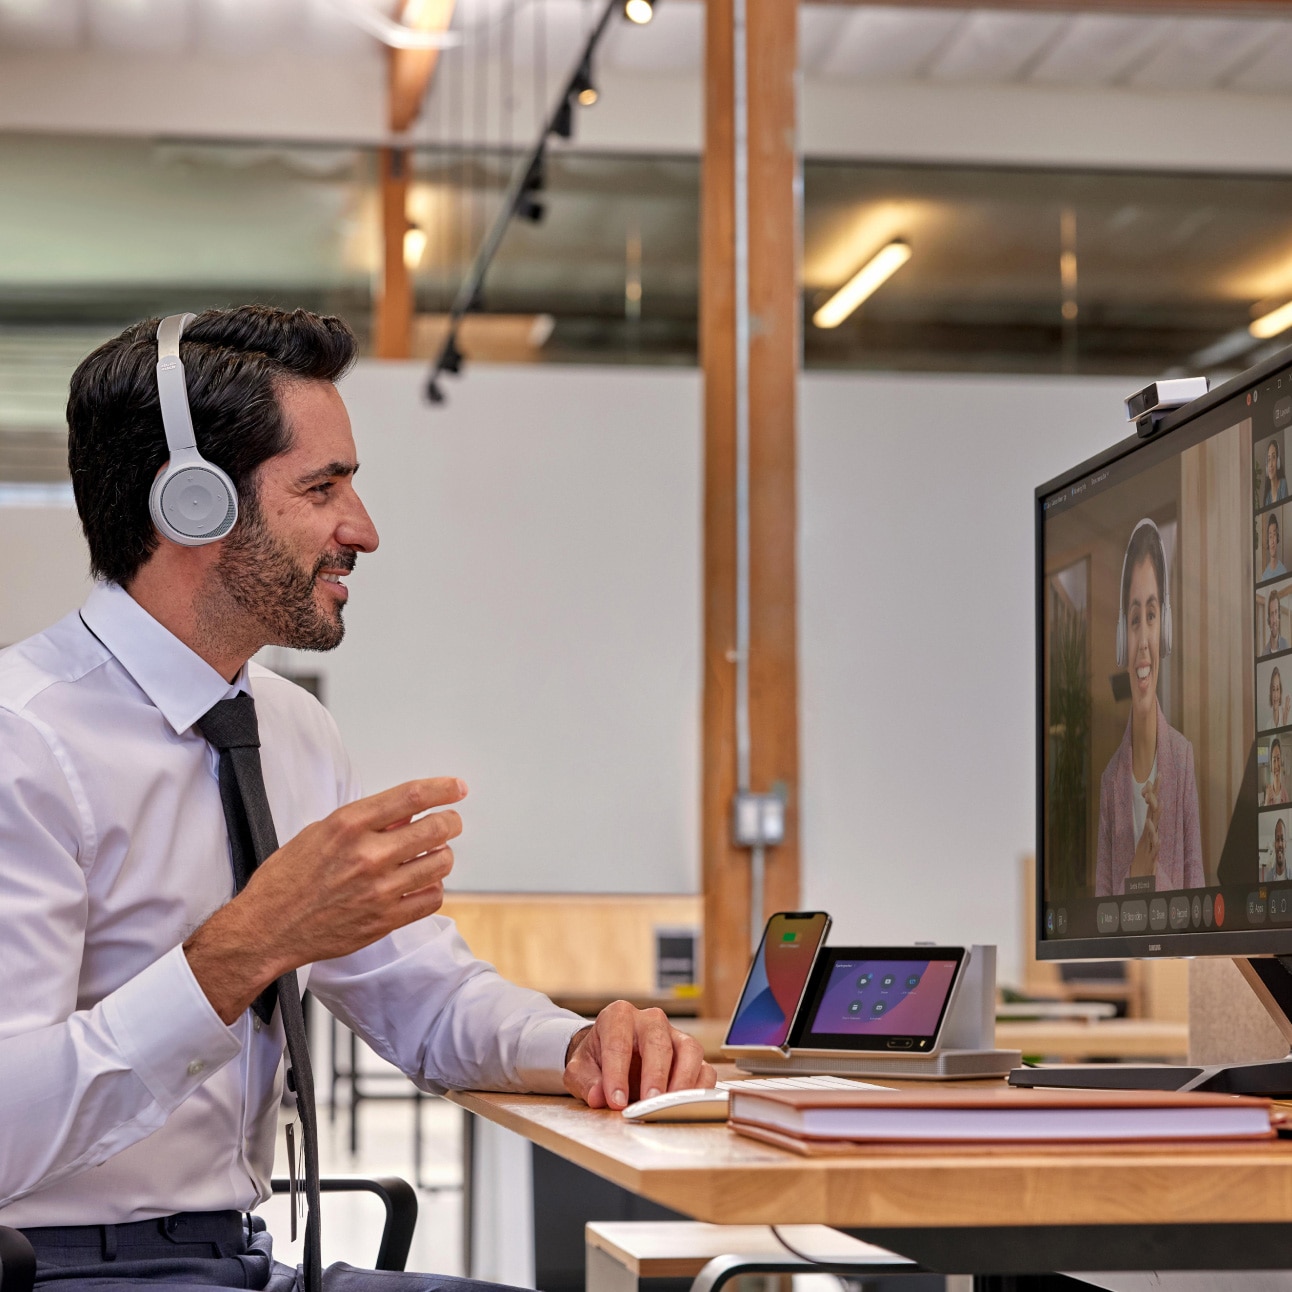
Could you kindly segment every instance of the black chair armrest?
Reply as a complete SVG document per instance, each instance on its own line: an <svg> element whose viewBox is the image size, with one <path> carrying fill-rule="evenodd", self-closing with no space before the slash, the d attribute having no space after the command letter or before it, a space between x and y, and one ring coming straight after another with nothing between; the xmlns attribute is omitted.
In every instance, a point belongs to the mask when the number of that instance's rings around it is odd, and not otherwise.
<svg viewBox="0 0 1292 1292"><path fill-rule="evenodd" d="M374 1269L390 1271L404 1271L408 1257L418 1214L418 1201L414 1189L400 1177L369 1178L353 1176L331 1176L320 1179L321 1192L368 1192L377 1195L385 1206L386 1218ZM290 1189L290 1180L276 1177L271 1181L274 1194L288 1193ZM6 1283L1 1292L12 1292Z"/></svg>
<svg viewBox="0 0 1292 1292"><path fill-rule="evenodd" d="M4 1292L32 1292L35 1280L36 1262L34 1250L25 1235L20 1230L0 1225L0 1289Z"/></svg>

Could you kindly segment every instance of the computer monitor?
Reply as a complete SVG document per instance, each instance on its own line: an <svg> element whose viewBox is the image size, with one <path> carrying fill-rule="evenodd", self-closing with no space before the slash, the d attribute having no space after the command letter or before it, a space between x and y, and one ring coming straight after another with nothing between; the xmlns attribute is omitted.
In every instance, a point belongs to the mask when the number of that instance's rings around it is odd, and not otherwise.
<svg viewBox="0 0 1292 1292"><path fill-rule="evenodd" d="M1292 956L1292 486L1292 348L1167 416L1149 438L1131 437L1036 490L1037 594L1037 955L1040 960L1211 955ZM1276 995L1292 977L1276 960L1267 962Z"/></svg>

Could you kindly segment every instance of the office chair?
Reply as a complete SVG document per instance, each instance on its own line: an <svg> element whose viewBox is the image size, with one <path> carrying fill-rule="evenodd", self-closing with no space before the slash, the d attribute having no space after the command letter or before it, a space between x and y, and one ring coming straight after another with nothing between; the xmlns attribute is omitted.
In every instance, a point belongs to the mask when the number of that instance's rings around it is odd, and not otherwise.
<svg viewBox="0 0 1292 1292"><path fill-rule="evenodd" d="M386 1271L404 1271L418 1215L418 1201L414 1189L402 1178L392 1176L373 1178L353 1176L333 1176L320 1179L320 1192L367 1192L377 1195L383 1202L386 1214L379 1249L373 1269ZM274 1194L289 1193L290 1185L288 1178L276 1177L270 1182ZM0 1282L0 1292L12 1292L6 1284Z"/></svg>
<svg viewBox="0 0 1292 1292"><path fill-rule="evenodd" d="M382 1200L386 1213L380 1244L374 1268L387 1271L401 1271L405 1268L417 1219L418 1205L416 1193L406 1181L397 1177L364 1178L344 1176L322 1178L319 1189L324 1192L371 1192ZM0 1292L33 1292L36 1264L33 1248L21 1231L0 1225ZM289 1180L275 1177L272 1182L273 1193L279 1194L289 1192Z"/></svg>
<svg viewBox="0 0 1292 1292"><path fill-rule="evenodd" d="M0 1225L0 1292L31 1292L34 1285L36 1264L34 1251L22 1231Z"/></svg>

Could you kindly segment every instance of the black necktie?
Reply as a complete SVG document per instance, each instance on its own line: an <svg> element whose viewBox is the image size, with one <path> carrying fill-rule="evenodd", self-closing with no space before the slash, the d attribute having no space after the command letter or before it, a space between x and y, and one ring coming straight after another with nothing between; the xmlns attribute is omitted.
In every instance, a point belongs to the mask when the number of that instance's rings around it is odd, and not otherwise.
<svg viewBox="0 0 1292 1292"><path fill-rule="evenodd" d="M263 778L255 704L251 696L244 693L217 703L196 724L202 735L219 751L219 786L229 839L236 890L240 893L257 866L279 847ZM295 1091L301 1124L308 1217L305 1229L305 1292L321 1292L321 1257L317 1126L312 1074L302 1005L297 977L293 969L268 987L252 1005L260 1019L269 1022L276 998L281 1010L289 1057L288 1084Z"/></svg>

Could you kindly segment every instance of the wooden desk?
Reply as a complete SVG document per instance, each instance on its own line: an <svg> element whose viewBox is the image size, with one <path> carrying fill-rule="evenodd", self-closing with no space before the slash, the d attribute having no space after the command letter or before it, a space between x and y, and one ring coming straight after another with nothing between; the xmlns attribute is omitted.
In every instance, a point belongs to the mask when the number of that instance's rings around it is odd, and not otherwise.
<svg viewBox="0 0 1292 1292"><path fill-rule="evenodd" d="M740 1137L723 1125L632 1125L611 1111L594 1112L567 1098L467 1092L450 1096L456 1103L623 1187L700 1220L722 1224L823 1223L852 1233L940 1272L1008 1275L1084 1269L1271 1269L1292 1266L1292 1141L1186 1147L1128 1145L1029 1149L937 1146L859 1152L856 1157L809 1159Z"/></svg>
<svg viewBox="0 0 1292 1292"><path fill-rule="evenodd" d="M1188 1053L1188 1023L1146 1019L1107 1019L1088 1022L1060 1020L996 1021L996 1043L1000 1048L1018 1049L1026 1056L1043 1056L1069 1062L1080 1062L1096 1058L1131 1059L1161 1059L1165 1061L1185 1061Z"/></svg>

